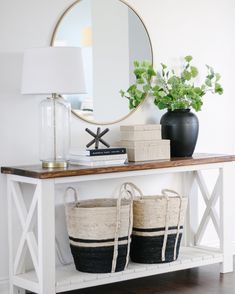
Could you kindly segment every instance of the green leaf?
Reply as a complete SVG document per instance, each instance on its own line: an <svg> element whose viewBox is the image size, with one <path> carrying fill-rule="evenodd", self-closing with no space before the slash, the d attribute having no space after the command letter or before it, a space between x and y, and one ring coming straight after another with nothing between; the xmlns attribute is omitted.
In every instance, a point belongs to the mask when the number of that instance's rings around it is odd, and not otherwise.
<svg viewBox="0 0 235 294"><path fill-rule="evenodd" d="M198 69L196 67L192 66L190 68L192 77L195 78L198 74Z"/></svg>
<svg viewBox="0 0 235 294"><path fill-rule="evenodd" d="M212 84L211 79L207 78L205 82L205 83L208 87L212 87Z"/></svg>
<svg viewBox="0 0 235 294"><path fill-rule="evenodd" d="M138 87L134 84L130 86L127 91L128 92L130 93L136 90L137 88Z"/></svg>
<svg viewBox="0 0 235 294"><path fill-rule="evenodd" d="M139 104L137 100L133 100L132 103L132 105L136 108L138 105Z"/></svg>
<svg viewBox="0 0 235 294"><path fill-rule="evenodd" d="M142 62L142 66L146 68L152 66L152 64L148 61L146 60Z"/></svg>
<svg viewBox="0 0 235 294"><path fill-rule="evenodd" d="M207 67L209 72L211 72L209 73L214 75L214 70L211 66L207 65L205 66Z"/></svg>
<svg viewBox="0 0 235 294"><path fill-rule="evenodd" d="M183 79L187 80L188 82L192 77L191 72L190 72L186 70L184 70L182 74Z"/></svg>
<svg viewBox="0 0 235 294"><path fill-rule="evenodd" d="M223 93L223 88L222 87L219 83L215 83L215 93L219 93L217 94L222 95Z"/></svg>
<svg viewBox="0 0 235 294"><path fill-rule="evenodd" d="M148 93L147 92L151 89L151 86L147 84L148 85L144 85L143 88L144 92Z"/></svg>
<svg viewBox="0 0 235 294"><path fill-rule="evenodd" d="M191 105L192 105L192 108L196 111L200 111L203 104L203 103L200 99L196 99L198 100L193 101Z"/></svg>
<svg viewBox="0 0 235 294"><path fill-rule="evenodd" d="M156 76L156 73L152 67L152 66L147 69L147 74L152 77L152 76Z"/></svg>
<svg viewBox="0 0 235 294"><path fill-rule="evenodd" d="M143 78L140 78L136 79L137 84L144 84L145 82Z"/></svg>
<svg viewBox="0 0 235 294"><path fill-rule="evenodd" d="M199 87L195 87L194 90L194 92L200 96L204 93L203 92L201 88Z"/></svg>
<svg viewBox="0 0 235 294"><path fill-rule="evenodd" d="M165 92L161 90L162 91L158 91L158 95L161 97L167 96L166 95L166 93Z"/></svg>
<svg viewBox="0 0 235 294"><path fill-rule="evenodd" d="M161 63L162 68L164 69L168 68L167 67L165 64Z"/></svg>
<svg viewBox="0 0 235 294"><path fill-rule="evenodd" d="M137 62L135 59L134 63L134 67L139 67L140 64L138 60Z"/></svg>
<svg viewBox="0 0 235 294"><path fill-rule="evenodd" d="M121 90L119 91L121 92L119 92L122 98L123 97L125 96L125 91Z"/></svg>
<svg viewBox="0 0 235 294"><path fill-rule="evenodd" d="M184 58L186 62L189 62L194 58L190 55L186 56Z"/></svg>
<svg viewBox="0 0 235 294"><path fill-rule="evenodd" d="M155 92L159 90L161 88L157 85L156 85L152 87L152 90Z"/></svg>
<svg viewBox="0 0 235 294"><path fill-rule="evenodd" d="M207 74L207 79L208 79L212 80L214 77L214 75L213 74L209 74L208 76Z"/></svg>
<svg viewBox="0 0 235 294"><path fill-rule="evenodd" d="M135 107L133 103L133 100L129 100L129 109L134 109Z"/></svg>
<svg viewBox="0 0 235 294"><path fill-rule="evenodd" d="M134 72L135 75L137 79L140 78L141 78L141 77L145 72L146 71L142 68L139 67L135 69Z"/></svg>
<svg viewBox="0 0 235 294"><path fill-rule="evenodd" d="M161 102L160 101L157 105L160 110L162 110L166 108L166 107L165 103Z"/></svg>
<svg viewBox="0 0 235 294"><path fill-rule="evenodd" d="M176 85L180 83L180 79L178 77L174 76L173 76L169 78L168 81L169 84L172 85L176 86Z"/></svg>
<svg viewBox="0 0 235 294"><path fill-rule="evenodd" d="M215 74L216 80L216 82L220 80L221 76L219 73L217 73Z"/></svg>
<svg viewBox="0 0 235 294"><path fill-rule="evenodd" d="M136 89L135 93L134 97L135 95L136 100L140 101L140 99L141 101L144 93L141 91L137 89Z"/></svg>
<svg viewBox="0 0 235 294"><path fill-rule="evenodd" d="M210 71L212 75L216 75L215 74L213 67L210 67Z"/></svg>

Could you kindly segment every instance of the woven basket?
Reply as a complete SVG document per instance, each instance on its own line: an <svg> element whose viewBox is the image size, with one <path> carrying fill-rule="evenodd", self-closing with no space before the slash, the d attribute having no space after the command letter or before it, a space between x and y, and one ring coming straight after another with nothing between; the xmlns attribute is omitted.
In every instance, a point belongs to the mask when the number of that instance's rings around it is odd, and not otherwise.
<svg viewBox="0 0 235 294"><path fill-rule="evenodd" d="M144 196L140 189L131 183L125 183L124 188L127 191L134 197L133 204L133 229L130 256L132 261L140 263L162 263L174 261L178 258L179 251L183 230L184 219L187 206L187 198L181 196L173 190L163 190L161 196ZM139 195L137 198L136 194Z"/></svg>
<svg viewBox="0 0 235 294"><path fill-rule="evenodd" d="M70 243L71 252L73 256L76 269L83 272L96 273L101 273L116 272L124 270L128 264L130 248L132 226L133 224L133 204L129 194L122 189L120 191L118 199L96 199L83 201L79 201L77 193L75 189L71 187L68 187L65 192L65 199L70 189L74 192L75 201L72 203L65 203L65 209L67 226ZM123 198L125 192L128 199Z"/></svg>

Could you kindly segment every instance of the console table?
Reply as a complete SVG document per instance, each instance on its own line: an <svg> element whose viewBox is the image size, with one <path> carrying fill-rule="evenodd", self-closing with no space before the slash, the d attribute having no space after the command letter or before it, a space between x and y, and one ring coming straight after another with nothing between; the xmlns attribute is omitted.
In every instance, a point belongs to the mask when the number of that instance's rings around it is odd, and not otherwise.
<svg viewBox="0 0 235 294"><path fill-rule="evenodd" d="M233 185L231 176L234 171L235 156L231 155L196 154L193 158L182 158L160 161L122 164L118 166L90 167L72 165L65 169L42 169L40 165L16 167L1 167L1 173L6 174L8 190L9 261L10 273L10 294L23 293L27 290L42 294L50 294L136 278L217 263L221 263L221 272L224 273L233 271L232 243L231 223L232 215L231 198L233 197L231 189ZM95 181L108 179L121 178L126 181L129 177L147 175L168 174L180 173L182 177L184 195L189 196L189 202L184 235L184 239L178 260L174 262L165 264L144 264L130 263L125 271L116 273L100 274L93 274L77 272L73 264L70 265L55 267L55 192L57 187L70 185L74 183ZM217 233L220 245L216 248L202 247L200 244L210 219L211 219ZM201 220L196 225L195 202L197 194L196 186L200 189L206 208ZM206 180L201 171L210 169L218 169L213 192L209 193ZM35 188L29 209L26 204L24 192L21 188L23 184L33 185ZM25 268L25 257L28 249L35 269L27 272ZM15 219L19 222L22 232L19 240L15 240L15 228L14 223ZM219 215L215 207L216 203L219 198ZM13 214L13 207L18 212ZM34 229L36 225L37 236Z"/></svg>

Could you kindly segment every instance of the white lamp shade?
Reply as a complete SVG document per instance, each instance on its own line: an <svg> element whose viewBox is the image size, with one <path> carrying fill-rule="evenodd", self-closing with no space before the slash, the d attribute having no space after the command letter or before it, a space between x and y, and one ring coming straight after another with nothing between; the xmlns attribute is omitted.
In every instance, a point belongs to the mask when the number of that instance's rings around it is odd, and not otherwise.
<svg viewBox="0 0 235 294"><path fill-rule="evenodd" d="M23 63L22 86L21 90L22 94L50 94L54 93L61 94L71 94L86 93L82 57L81 52L81 48L75 47L48 47L44 48L35 48L25 51Z"/></svg>

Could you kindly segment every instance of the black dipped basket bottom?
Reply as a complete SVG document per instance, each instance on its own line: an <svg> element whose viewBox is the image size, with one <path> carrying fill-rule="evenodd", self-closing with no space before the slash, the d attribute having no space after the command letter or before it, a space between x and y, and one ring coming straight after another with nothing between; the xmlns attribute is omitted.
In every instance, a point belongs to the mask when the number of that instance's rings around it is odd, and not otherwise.
<svg viewBox="0 0 235 294"><path fill-rule="evenodd" d="M84 247L84 242L78 243L75 245L71 245L76 243L71 242L71 236L70 239L70 244L71 252L73 256L76 269L81 272L98 273L112 273L112 262L113 258L114 246L105 246L105 241L103 244L97 243L93 243L93 245L96 244L95 247L86 247L86 246L90 246L88 242ZM115 272L123 271L125 268L127 255L128 245L118 245L118 254L116 263ZM82 246L77 245L81 244Z"/></svg>
<svg viewBox="0 0 235 294"><path fill-rule="evenodd" d="M176 244L177 234L170 234L170 228L168 228L169 232L167 239L165 253L165 257L166 258L162 259L162 250L164 242L164 235L158 236L141 236L135 235L138 230L134 229L135 233L133 233L130 254L131 260L138 263L146 263L150 264L157 263L165 263L175 261L178 257L179 251L182 235L182 233L180 233ZM174 257L175 243L176 245L176 255ZM162 229L164 234L165 228ZM149 232L147 229L145 232ZM183 226L180 227L183 229Z"/></svg>
<svg viewBox="0 0 235 294"><path fill-rule="evenodd" d="M125 269L128 263L129 259L132 226L133 224L133 204L131 199L122 199L123 192L120 188L120 191L118 199L109 198L105 199L94 199L82 201L78 201L77 191L71 187L67 187L65 195L67 197L69 190L73 190L75 198L74 202L65 204L66 220L70 244L71 251L74 261L76 269L79 271L91 273L108 273L121 271Z"/></svg>
<svg viewBox="0 0 235 294"><path fill-rule="evenodd" d="M125 189L132 193L133 199L133 226L132 239L130 253L130 257L133 262L142 263L161 263L172 262L178 258L181 240L182 239L184 219L187 206L187 198L180 195L174 191L166 189L162 191L162 195L144 196L141 190L132 183L125 183Z"/></svg>

